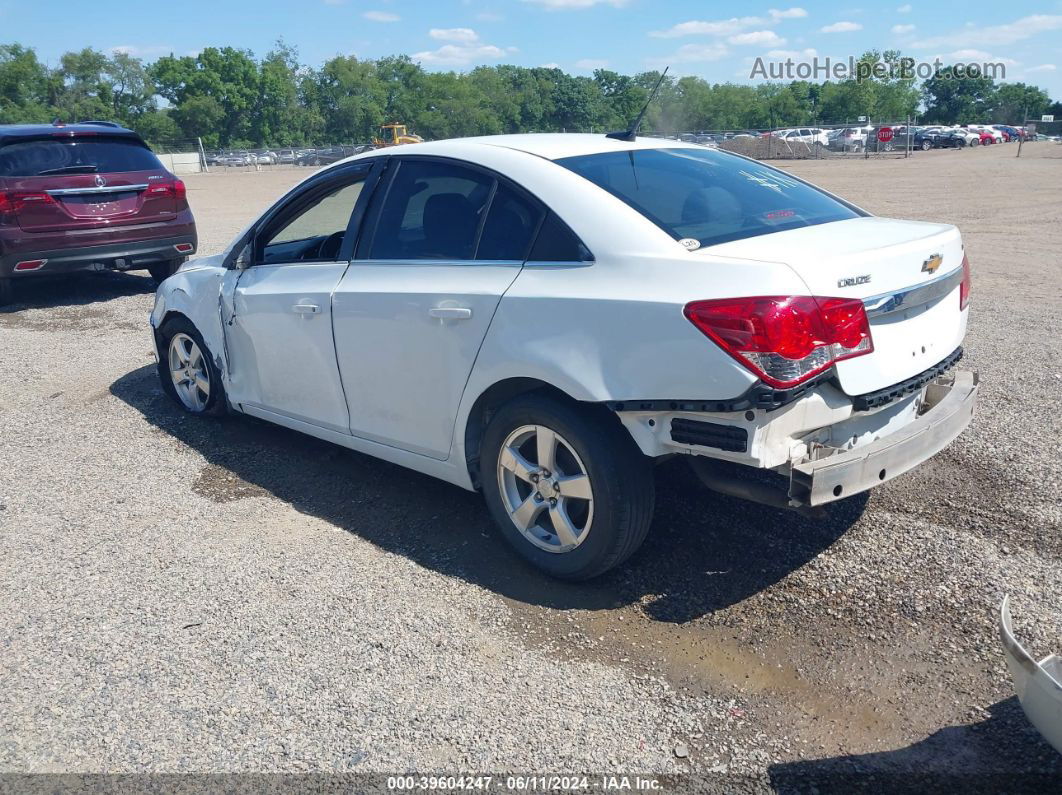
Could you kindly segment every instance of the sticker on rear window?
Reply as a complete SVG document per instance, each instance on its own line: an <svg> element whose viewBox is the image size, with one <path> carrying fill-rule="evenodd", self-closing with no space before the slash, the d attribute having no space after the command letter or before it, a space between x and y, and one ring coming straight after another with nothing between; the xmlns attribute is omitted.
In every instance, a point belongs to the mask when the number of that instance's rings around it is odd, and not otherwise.
<svg viewBox="0 0 1062 795"><path fill-rule="evenodd" d="M691 251L697 250L701 245L700 241L694 238L684 238L677 241L688 250Z"/></svg>

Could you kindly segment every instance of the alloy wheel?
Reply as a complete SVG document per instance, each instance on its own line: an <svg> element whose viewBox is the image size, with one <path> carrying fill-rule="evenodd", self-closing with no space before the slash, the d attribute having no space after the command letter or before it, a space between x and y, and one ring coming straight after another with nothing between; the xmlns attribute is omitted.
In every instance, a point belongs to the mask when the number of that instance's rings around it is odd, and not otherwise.
<svg viewBox="0 0 1062 795"><path fill-rule="evenodd" d="M171 337L168 352L168 360L171 379L177 395L187 409L194 412L203 412L210 398L210 376L207 363L198 344L187 334L180 332Z"/></svg>
<svg viewBox="0 0 1062 795"><path fill-rule="evenodd" d="M573 550L585 541L590 532L593 518L593 491L587 469L571 444L554 430L542 425L524 425L511 432L501 447L496 467L500 492L505 510L520 533L534 546L552 553L564 553Z"/></svg>

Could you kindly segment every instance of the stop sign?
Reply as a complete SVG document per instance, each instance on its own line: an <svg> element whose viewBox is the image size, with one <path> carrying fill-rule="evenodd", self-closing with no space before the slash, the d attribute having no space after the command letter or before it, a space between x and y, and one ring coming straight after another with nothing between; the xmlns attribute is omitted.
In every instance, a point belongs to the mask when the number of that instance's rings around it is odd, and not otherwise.
<svg viewBox="0 0 1062 795"><path fill-rule="evenodd" d="M891 128L887 127L883 127L878 130L877 135L878 142L887 143L893 139L893 132Z"/></svg>

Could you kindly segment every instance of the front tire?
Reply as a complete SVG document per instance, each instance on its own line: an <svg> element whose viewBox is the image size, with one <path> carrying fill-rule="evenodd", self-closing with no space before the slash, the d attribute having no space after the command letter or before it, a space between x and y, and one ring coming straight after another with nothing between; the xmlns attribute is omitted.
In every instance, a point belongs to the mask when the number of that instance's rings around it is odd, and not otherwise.
<svg viewBox="0 0 1062 795"><path fill-rule="evenodd" d="M538 392L518 397L498 410L486 428L481 447L482 489L489 509L507 541L527 561L552 576L573 581L591 579L620 564L632 555L644 540L650 526L654 504L653 468L623 427L603 409L573 405Z"/></svg>
<svg viewBox="0 0 1062 795"><path fill-rule="evenodd" d="M226 412L227 404L221 376L210 352L197 329L186 318L178 317L165 322L159 332L159 354L158 371L163 390L183 409L191 414L219 416Z"/></svg>

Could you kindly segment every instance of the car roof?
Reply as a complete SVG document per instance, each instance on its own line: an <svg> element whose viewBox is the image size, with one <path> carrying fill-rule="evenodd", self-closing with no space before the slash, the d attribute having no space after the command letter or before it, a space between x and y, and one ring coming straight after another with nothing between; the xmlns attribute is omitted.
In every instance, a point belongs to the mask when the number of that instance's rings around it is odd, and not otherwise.
<svg viewBox="0 0 1062 795"><path fill-rule="evenodd" d="M66 125L60 124L22 124L0 125L0 145L19 140L51 138L68 138L84 136L102 136L128 138L141 141L140 136L132 130L110 123L79 123Z"/></svg>
<svg viewBox="0 0 1062 795"><path fill-rule="evenodd" d="M398 147L388 147L390 151L413 154L418 152L426 154L445 155L458 149L467 153L467 145L491 146L516 150L550 160L582 155L642 149L689 148L690 142L638 136L634 141L625 141L607 137L603 134L559 133L535 133L531 134L512 134L451 139L413 144L403 144Z"/></svg>

